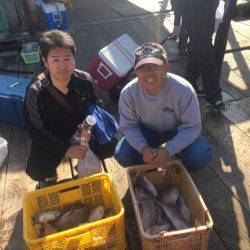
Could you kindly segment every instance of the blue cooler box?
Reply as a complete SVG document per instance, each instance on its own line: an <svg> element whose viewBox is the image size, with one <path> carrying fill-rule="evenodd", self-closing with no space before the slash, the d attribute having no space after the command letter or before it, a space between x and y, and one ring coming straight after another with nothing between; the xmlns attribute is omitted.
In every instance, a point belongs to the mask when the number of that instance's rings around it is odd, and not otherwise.
<svg viewBox="0 0 250 250"><path fill-rule="evenodd" d="M18 125L24 125L23 110L23 106L26 89L30 81L29 79L26 79L8 76L2 75L0 75L0 122L4 122L13 124Z"/></svg>
<svg viewBox="0 0 250 250"><path fill-rule="evenodd" d="M61 3L57 2L53 4L47 4L41 3L41 6L44 12L45 18L46 24L47 22L48 29L57 29L64 30L68 28L67 15L65 7L63 3Z"/></svg>

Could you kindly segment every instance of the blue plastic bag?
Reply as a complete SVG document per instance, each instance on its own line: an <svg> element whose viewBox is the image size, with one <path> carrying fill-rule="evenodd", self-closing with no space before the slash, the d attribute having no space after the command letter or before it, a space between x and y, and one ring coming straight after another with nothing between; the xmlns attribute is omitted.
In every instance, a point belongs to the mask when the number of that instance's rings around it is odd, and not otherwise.
<svg viewBox="0 0 250 250"><path fill-rule="evenodd" d="M118 129L118 125L114 117L110 114L98 106L92 103L90 103L84 117L84 119L89 115L95 116L96 120L96 124L92 127L91 132L92 135L97 142L101 145L103 145L107 143L114 138L116 134Z"/></svg>

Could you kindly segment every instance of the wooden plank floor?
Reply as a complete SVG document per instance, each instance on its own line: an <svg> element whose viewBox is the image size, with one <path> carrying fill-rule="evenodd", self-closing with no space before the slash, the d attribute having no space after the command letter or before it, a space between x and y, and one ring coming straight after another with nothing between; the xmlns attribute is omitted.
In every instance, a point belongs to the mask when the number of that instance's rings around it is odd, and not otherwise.
<svg viewBox="0 0 250 250"><path fill-rule="evenodd" d="M249 71L250 53L249 49L226 54L223 64L221 78L221 86L223 90L223 95L227 108L223 114L213 114L207 106L204 100L200 100L202 119L205 134L213 148L214 159L208 168L198 173L192 173L192 177L203 197L212 215L214 222L214 227L209 242L208 249L250 249L250 166L249 114L250 78ZM100 49L116 38L125 33L129 34L138 44L149 41L162 41L172 29L172 22L173 18L168 1L122 0L72 0L72 8L69 12L69 31L74 38L77 46L77 67L81 69L87 69L91 61ZM30 147L30 141L24 128L6 124L0 123L0 134L8 141L9 149L9 154L4 166L0 170L0 249L25 249L25 245L22 239L22 200L25 194L34 189L36 184L26 175L24 171ZM129 205L130 201L124 169L116 163L115 159L111 158L106 161L108 170L114 178L120 196L126 208L126 221L130 222L126 228L127 234L128 249L140 249L133 211ZM232 21L227 48L237 50L243 47L250 46L250 20L242 20L240 21ZM169 71L182 75L185 69L186 59L177 57L177 43L169 40L163 43L171 62ZM0 60L0 67L12 70L32 71L38 68L33 65L24 65L18 56L7 60ZM103 99L107 109L118 118L117 106L110 101L107 94L97 89L98 93ZM69 169L66 162L59 167L60 178L69 177ZM32 74L8 74L31 78Z"/></svg>

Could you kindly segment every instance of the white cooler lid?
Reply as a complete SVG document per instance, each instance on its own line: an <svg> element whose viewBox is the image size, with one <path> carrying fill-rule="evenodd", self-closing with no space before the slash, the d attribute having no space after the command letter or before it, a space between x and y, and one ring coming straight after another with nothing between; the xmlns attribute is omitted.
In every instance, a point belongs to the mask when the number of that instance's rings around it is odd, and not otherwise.
<svg viewBox="0 0 250 250"><path fill-rule="evenodd" d="M138 46L132 39L129 35L125 34L115 40L99 51L98 55L119 77L124 77L129 71L129 70L133 68L134 56L134 52L135 50Z"/></svg>

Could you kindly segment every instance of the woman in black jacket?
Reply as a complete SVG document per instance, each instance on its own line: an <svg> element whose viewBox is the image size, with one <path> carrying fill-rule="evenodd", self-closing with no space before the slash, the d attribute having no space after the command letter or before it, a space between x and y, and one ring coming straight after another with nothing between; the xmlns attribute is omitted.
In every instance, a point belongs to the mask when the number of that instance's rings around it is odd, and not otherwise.
<svg viewBox="0 0 250 250"><path fill-rule="evenodd" d="M94 91L92 78L88 73L75 69L75 54L76 48L73 40L68 33L57 30L51 30L44 33L40 40L40 49L43 62L47 70L31 81L31 83L27 89L26 93L24 109L24 115L28 132L32 140L31 151L28 160L26 172L32 179L41 182L56 181L56 169L64 156L76 159L83 159L86 154L86 148L80 145L70 143L73 134L86 115L90 104L96 104L97 98ZM113 154L116 143L116 139L109 137L102 146L97 140L92 137L90 141L91 149L102 159Z"/></svg>

